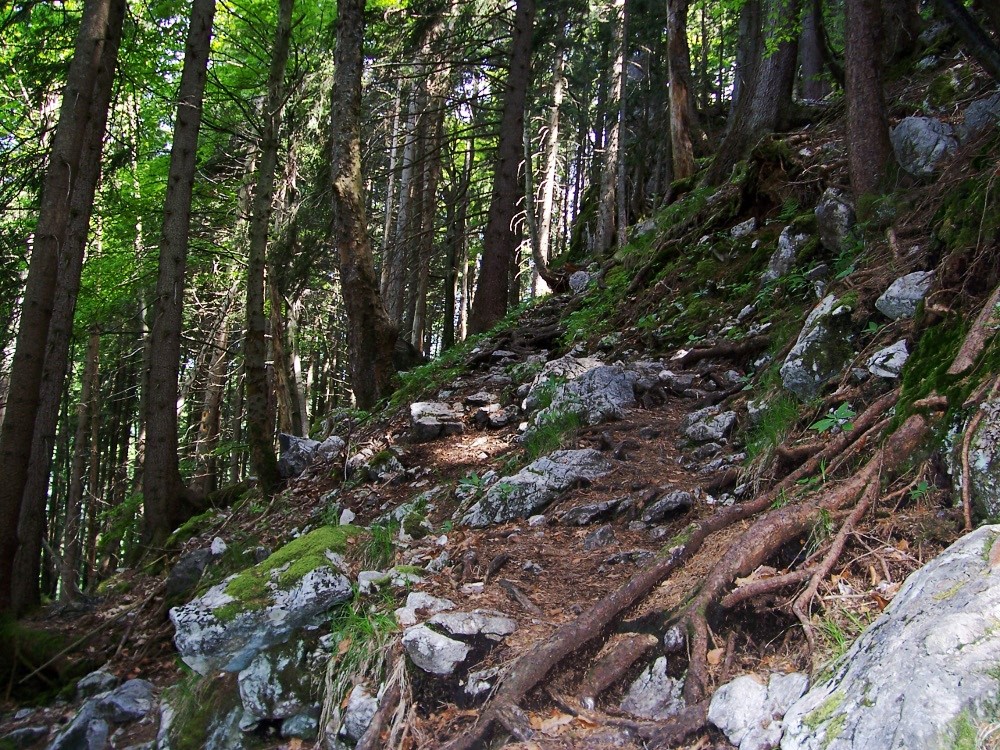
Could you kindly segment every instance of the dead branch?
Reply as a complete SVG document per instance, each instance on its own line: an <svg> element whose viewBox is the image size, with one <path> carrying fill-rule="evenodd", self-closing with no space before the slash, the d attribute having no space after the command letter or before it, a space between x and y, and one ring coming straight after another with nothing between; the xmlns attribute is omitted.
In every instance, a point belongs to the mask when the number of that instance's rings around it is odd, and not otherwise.
<svg viewBox="0 0 1000 750"><path fill-rule="evenodd" d="M711 345L692 349L674 361L685 367L705 359L738 359L755 354L766 349L770 342L770 336L763 334L736 341L725 341Z"/></svg>
<svg viewBox="0 0 1000 750"><path fill-rule="evenodd" d="M720 606L724 609L731 609L747 601L800 583L808 579L813 571L807 569L793 571L783 574L757 580L739 587L724 597L720 602Z"/></svg>
<svg viewBox="0 0 1000 750"><path fill-rule="evenodd" d="M523 608L530 613L538 617L544 616L544 612L523 592L512 582L505 579L501 579L498 584L510 598L516 602Z"/></svg>
<svg viewBox="0 0 1000 750"><path fill-rule="evenodd" d="M989 325L996 312L998 303L1000 303L1000 285L992 293L981 310L965 338L953 362L947 371L949 375L961 375L971 368L982 351L993 332Z"/></svg>
<svg viewBox="0 0 1000 750"><path fill-rule="evenodd" d="M630 634L616 643L612 648L593 665L586 675L579 689L580 703L593 710L595 698L621 678L635 662L658 643L658 638L650 634Z"/></svg>
<svg viewBox="0 0 1000 750"><path fill-rule="evenodd" d="M367 729L356 746L354 750L375 750L386 746L383 742L382 734L387 722L396 710L401 696L401 689L399 680L389 682L383 694L378 707Z"/></svg>
<svg viewBox="0 0 1000 750"><path fill-rule="evenodd" d="M812 575L806 588L795 600L792 605L792 610L801 623L811 651L815 649L815 639L808 611L822 581L830 572L842 553L848 538L855 526L868 510L879 491L878 475L876 471L875 476L868 485L861 499L840 528L828 553Z"/></svg>

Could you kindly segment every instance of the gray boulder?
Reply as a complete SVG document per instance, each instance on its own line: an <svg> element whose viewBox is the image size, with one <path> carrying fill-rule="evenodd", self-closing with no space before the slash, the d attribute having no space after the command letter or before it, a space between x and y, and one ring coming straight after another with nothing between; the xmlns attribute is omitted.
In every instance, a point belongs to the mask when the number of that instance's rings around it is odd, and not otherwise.
<svg viewBox="0 0 1000 750"><path fill-rule="evenodd" d="M617 499L579 506L566 511L558 517L561 524L573 526L583 526L609 517L618 508L621 498Z"/></svg>
<svg viewBox="0 0 1000 750"><path fill-rule="evenodd" d="M603 362L597 359L586 357L578 358L568 354L560 358L547 362L533 379L521 407L526 411L533 411L539 407L542 394L551 387L547 384L552 380L561 381L570 381L575 379L592 369L603 365Z"/></svg>
<svg viewBox="0 0 1000 750"><path fill-rule="evenodd" d="M666 657L659 657L640 674L630 687L620 706L622 710L638 717L655 720L665 720L676 714L686 706L682 694L684 681L666 675L667 661Z"/></svg>
<svg viewBox="0 0 1000 750"><path fill-rule="evenodd" d="M890 137L895 154L902 168L911 175L919 177L931 176L935 171L940 161L958 148L958 142L950 125L934 118L912 116L903 119L896 127L891 130Z"/></svg>
<svg viewBox="0 0 1000 750"><path fill-rule="evenodd" d="M363 685L355 685L348 698L339 734L353 744L358 742L364 734L378 709L378 700L367 692Z"/></svg>
<svg viewBox="0 0 1000 750"><path fill-rule="evenodd" d="M279 476L286 479L297 477L305 470L315 457L316 450L320 446L319 442L311 439L280 433L279 438L280 457L278 463Z"/></svg>
<svg viewBox="0 0 1000 750"><path fill-rule="evenodd" d="M141 719L151 711L156 703L152 684L145 680L133 679L126 682L114 690L97 695L87 700L67 727L57 735L49 745L47 750L103 750L107 748L111 726L129 723Z"/></svg>
<svg viewBox="0 0 1000 750"><path fill-rule="evenodd" d="M594 449L557 451L536 460L516 474L502 479L490 487L484 496L471 506L460 521L464 524L475 527L482 527L536 514L563 493L579 482L591 482L611 472L612 465Z"/></svg>
<svg viewBox="0 0 1000 750"><path fill-rule="evenodd" d="M824 192L814 211L816 217L818 233L822 246L833 253L838 253L844 249L846 240L853 230L856 223L855 211L853 205L841 191L828 187Z"/></svg>
<svg viewBox="0 0 1000 750"><path fill-rule="evenodd" d="M934 276L934 271L917 271L903 276L894 280L876 301L875 305L878 310L891 319L912 318L916 312L919 304L927 294L933 284Z"/></svg>
<svg viewBox="0 0 1000 750"><path fill-rule="evenodd" d="M215 557L211 549L206 548L191 551L182 555L168 573L165 585L165 595L169 603L185 599L195 591L207 567Z"/></svg>
<svg viewBox="0 0 1000 750"><path fill-rule="evenodd" d="M240 698L248 719L256 721L286 719L299 714L315 700L312 695L314 688L308 667L306 649L303 641L298 640L260 652L237 677Z"/></svg>
<svg viewBox="0 0 1000 750"><path fill-rule="evenodd" d="M719 688L712 697L707 719L725 734L732 744L743 750L771 750L777 747L783 734L784 726L781 720L790 706L803 695L808 687L808 677L801 673L774 673L765 684L753 675L743 675Z"/></svg>
<svg viewBox="0 0 1000 750"><path fill-rule="evenodd" d="M76 686L76 699L81 701L96 695L113 689L118 683L118 678L114 675L108 672L101 670L95 670L79 680ZM169 575L167 589L169 590Z"/></svg>
<svg viewBox="0 0 1000 750"><path fill-rule="evenodd" d="M578 270L572 274L569 279L569 285L572 292L576 294L579 294L585 291L591 279L591 275L587 272L582 270Z"/></svg>
<svg viewBox="0 0 1000 750"><path fill-rule="evenodd" d="M1000 400L989 400L981 406L983 416L972 437L969 448L969 478L972 502L977 515L982 518L997 518L1000 514Z"/></svg>
<svg viewBox="0 0 1000 750"><path fill-rule="evenodd" d="M733 411L724 411L718 406L709 406L691 413L686 416L683 423L683 433L690 440L694 442L722 441L729 433L735 424L737 416Z"/></svg>
<svg viewBox="0 0 1000 750"><path fill-rule="evenodd" d="M641 521L648 524L658 523L663 520L669 515L678 511L689 509L693 504L695 498L688 492L675 490L667 493L647 506L643 511L640 517Z"/></svg>
<svg viewBox="0 0 1000 750"><path fill-rule="evenodd" d="M327 461L341 458L346 446L345 440L335 435L331 435L322 442L316 447L315 454L316 458Z"/></svg>
<svg viewBox="0 0 1000 750"><path fill-rule="evenodd" d="M445 612L436 614L428 620L428 625L444 632L449 636L466 640L484 639L498 643L517 629L517 622L499 612L491 610L478 609L468 612Z"/></svg>
<svg viewBox="0 0 1000 750"><path fill-rule="evenodd" d="M996 627L1000 606L1000 526L985 526L964 537L908 578L888 608L855 642L830 680L814 687L786 712L782 750L840 750L872 748L883 750L935 750L956 745L950 734L960 722L975 723L979 713L1000 697L1000 683L991 671L1000 661L1000 630Z"/></svg>
<svg viewBox="0 0 1000 750"><path fill-rule="evenodd" d="M5 746L14 750L20 750L34 745L47 737L50 731L48 726L26 726L14 730L0 736L0 747Z"/></svg>
<svg viewBox="0 0 1000 750"><path fill-rule="evenodd" d="M615 541L615 536L613 528L609 525L603 525L592 531L585 536L583 542L583 548L587 551L592 551L607 546Z"/></svg>
<svg viewBox="0 0 1000 750"><path fill-rule="evenodd" d="M174 642L184 662L201 675L216 671L238 672L245 669L259 652L270 646L285 642L293 632L301 628L319 624L331 607L350 598L353 593L351 582L332 566L321 566L310 571L286 588L280 586L273 575L265 602L239 602L226 588L235 576L213 587L202 596L181 607L172 608L168 614L176 630Z"/></svg>
<svg viewBox="0 0 1000 750"><path fill-rule="evenodd" d="M770 258L766 269L763 273L760 280L762 285L775 281L789 272L794 265L798 254L810 239L810 235L797 230L792 224L784 228L779 237L776 249Z"/></svg>
<svg viewBox="0 0 1000 750"><path fill-rule="evenodd" d="M394 613L397 623L403 627L408 627L416 624L421 618L454 609L455 603L448 599L435 597L424 592L410 592L407 596L404 607L396 609Z"/></svg>
<svg viewBox="0 0 1000 750"><path fill-rule="evenodd" d="M732 239L740 239L746 237L757 230L757 221L755 217L752 217L734 226L730 230L730 235Z"/></svg>
<svg viewBox="0 0 1000 750"><path fill-rule="evenodd" d="M405 651L415 666L424 671L434 675L443 676L451 675L463 663L472 651L471 647L460 641L437 632L423 623L409 628L402 635L402 643Z"/></svg>
<svg viewBox="0 0 1000 750"><path fill-rule="evenodd" d="M963 143L978 137L1000 123L1000 91L990 96L971 103L966 109L964 115L964 122L956 128L956 134L959 140Z"/></svg>
<svg viewBox="0 0 1000 750"><path fill-rule="evenodd" d="M808 400L817 395L822 385L840 373L851 354L851 348L847 338L849 325L849 308L840 304L835 296L829 295L822 300L808 316L794 346L779 370L784 387L803 400Z"/></svg>
<svg viewBox="0 0 1000 750"><path fill-rule="evenodd" d="M870 373L878 377L893 379L899 378L909 356L909 352L905 340L900 340L891 345L880 350L871 356L866 363L867 368Z"/></svg>
<svg viewBox="0 0 1000 750"><path fill-rule="evenodd" d="M445 436L460 434L464 433L463 412L460 404L453 405L441 402L416 402L410 405L411 429L411 439L415 442L427 442Z"/></svg>
<svg viewBox="0 0 1000 750"><path fill-rule="evenodd" d="M634 385L639 378L638 373L618 365L602 365L589 370L575 379L556 388L549 406L539 411L534 417L533 428L543 424L557 415L570 413L579 415L584 423L593 426L606 421L624 418L626 409L636 405Z"/></svg>

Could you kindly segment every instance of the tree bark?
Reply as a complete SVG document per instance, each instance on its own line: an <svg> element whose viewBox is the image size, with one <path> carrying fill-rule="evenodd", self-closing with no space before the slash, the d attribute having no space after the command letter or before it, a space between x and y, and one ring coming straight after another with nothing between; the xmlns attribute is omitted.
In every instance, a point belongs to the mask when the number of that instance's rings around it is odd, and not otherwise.
<svg viewBox="0 0 1000 750"><path fill-rule="evenodd" d="M86 3L71 62L43 186L41 207L35 232L8 388L6 407L0 432L0 473L5 479L0 485L0 518L6 519L0 528L0 613L10 609L12 601L13 567L18 544L18 528L40 401L44 362L56 291L59 265L71 219L71 198L79 170L85 135L92 114L91 103L100 66L105 60L104 49L111 39L118 37L109 26L111 0L91 0Z"/></svg>
<svg viewBox="0 0 1000 750"><path fill-rule="evenodd" d="M348 321L348 345L351 384L357 404L361 409L371 409L379 399L390 392L394 373L392 355L397 331L383 304L375 274L362 193L360 146L361 90L364 0L341 0L338 4L338 20L332 105L333 119L331 138L333 146L332 172L333 208L331 235L339 254L341 284Z"/></svg>
<svg viewBox="0 0 1000 750"><path fill-rule="evenodd" d="M845 6L845 20L846 42L845 51L846 93L848 113L848 163L852 190L856 196L877 191L885 178L887 166L894 157L889 136L888 122L881 77L881 51L883 39L881 29L881 14L879 0L847 0Z"/></svg>
<svg viewBox="0 0 1000 750"><path fill-rule="evenodd" d="M191 219L191 205L196 166L197 148L215 5L215 0L194 0L186 43L168 176L150 340L150 361L147 375L148 391L145 420L147 432L143 495L144 509L143 543L151 548L161 545L177 525L185 520L185 503L189 496L179 473L177 404L184 288Z"/></svg>
<svg viewBox="0 0 1000 750"><path fill-rule="evenodd" d="M800 59L800 89L802 97L809 100L819 100L825 97L830 91L829 84L823 78L824 69L821 34L822 28L822 18L817 16L821 11L821 7L817 8L817 4L813 2L803 15L799 47Z"/></svg>
<svg viewBox="0 0 1000 750"><path fill-rule="evenodd" d="M553 81L552 102L549 109L544 151L545 157L541 199L538 213L537 230L537 246L533 245L534 262L539 276L551 287L556 286L556 279L552 277L548 264L552 256L551 243L554 198L559 158L559 133L561 108L565 90L565 50L561 47L557 53L553 73ZM543 293L547 290L539 289Z"/></svg>
<svg viewBox="0 0 1000 750"><path fill-rule="evenodd" d="M612 50L612 65L608 72L610 96L608 106L610 124L607 128L602 161L594 249L598 255L605 254L611 249L615 235L616 193L618 182L619 151L621 138L625 75L625 59L627 51L627 0L613 0L611 22L613 31Z"/></svg>
<svg viewBox="0 0 1000 750"><path fill-rule="evenodd" d="M509 70L505 87L504 104L491 201L484 236L484 245L478 282L469 321L469 328L472 333L486 332L506 313L509 295L509 269L518 245L518 235L513 226L518 200L518 170L521 159L525 102L531 75L532 38L536 9L535 0L517 0Z"/></svg>
<svg viewBox="0 0 1000 750"><path fill-rule="evenodd" d="M125 0L113 0L109 10L107 33L93 95L90 118L87 122L78 174L74 183L65 247L59 258L58 282L48 336L30 457L17 530L18 540L12 583L13 611L18 615L40 603L39 584L42 544L46 523L46 503L61 400L67 373L71 334L94 197L100 176L104 137L114 81L125 10Z"/></svg>
<svg viewBox="0 0 1000 750"><path fill-rule="evenodd" d="M673 173L674 179L684 179L696 173L692 138L693 108L690 69L690 54L687 38L687 20L689 0L668 0L668 19L667 24L670 107L670 131Z"/></svg>
<svg viewBox="0 0 1000 750"><path fill-rule="evenodd" d="M936 4L943 14L959 35L969 53L995 81L1000 81L1000 48L983 29L959 0L936 0Z"/></svg>
<svg viewBox="0 0 1000 750"><path fill-rule="evenodd" d="M252 470L258 478L258 485L265 496L270 496L278 482L277 462L274 450L273 425L267 421L266 320L264 309L266 252L272 209L284 91L283 81L289 53L294 0L280 0L279 9L267 85L267 96L260 139L260 158L252 205L250 226L246 308L247 329L244 341L244 360L247 439Z"/></svg>

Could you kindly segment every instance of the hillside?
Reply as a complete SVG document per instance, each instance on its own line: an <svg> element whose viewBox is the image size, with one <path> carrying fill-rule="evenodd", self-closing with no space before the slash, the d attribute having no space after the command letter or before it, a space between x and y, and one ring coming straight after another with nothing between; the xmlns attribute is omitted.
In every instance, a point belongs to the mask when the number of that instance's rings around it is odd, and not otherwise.
<svg viewBox="0 0 1000 750"><path fill-rule="evenodd" d="M492 329L403 374L393 395L370 412L344 408L327 414L313 440L283 440L284 488L267 500L250 482L217 494L217 504L173 532L166 555L108 577L93 598L49 605L4 630L11 644L0 747L103 747L86 739L100 720L114 748L303 748L317 741L336 748L531 748L731 747L708 708L714 692L742 674L802 673L814 686L832 678L854 640L890 606L906 579L966 533L996 520L998 505L989 464L996 450L1000 347L995 337L1000 240L998 97L993 84L949 45L916 73L890 84L890 114L897 129L917 112L958 132L947 149L921 149L926 175L900 170L890 191L855 202L848 190L843 102L826 103L810 124L762 139L719 188L682 180L671 203L631 227L624 247L598 259L573 251L553 268L571 288L519 306ZM147 711L117 719L81 714L76 679L99 667L119 680L150 680ZM963 721L974 729L997 721L995 687ZM948 726L955 747L975 747L965 729Z"/></svg>

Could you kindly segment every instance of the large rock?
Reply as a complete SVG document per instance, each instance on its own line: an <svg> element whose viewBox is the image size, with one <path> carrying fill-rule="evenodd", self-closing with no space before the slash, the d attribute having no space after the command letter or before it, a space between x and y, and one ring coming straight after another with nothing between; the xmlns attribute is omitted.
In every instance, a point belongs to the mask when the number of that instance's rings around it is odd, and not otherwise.
<svg viewBox="0 0 1000 750"><path fill-rule="evenodd" d="M566 355L560 358L547 362L534 378L522 403L522 408L529 412L533 411L542 405L540 401L544 394L552 388L550 381L560 382L573 380L591 370L604 364L600 360L587 357L578 358L571 355Z"/></svg>
<svg viewBox="0 0 1000 750"><path fill-rule="evenodd" d="M67 727L59 733L49 746L47 750L103 750L108 747L108 738L112 725L126 724L144 718L156 704L153 686L147 680L133 679L126 682L114 690L97 695L87 700Z"/></svg>
<svg viewBox="0 0 1000 750"><path fill-rule="evenodd" d="M673 490L646 506L641 515L641 521L645 523L658 523L664 520L667 516L682 510L686 510L693 505L694 499L690 493L685 491Z"/></svg>
<svg viewBox="0 0 1000 750"><path fill-rule="evenodd" d="M972 502L978 516L984 518L1000 518L1000 400L989 400L981 406L982 418L974 433L969 446L969 478Z"/></svg>
<svg viewBox="0 0 1000 750"><path fill-rule="evenodd" d="M890 137L897 158L902 168L913 176L926 177L934 173L940 161L958 148L958 142L950 125L934 118L912 116L903 119L891 132Z"/></svg>
<svg viewBox="0 0 1000 750"><path fill-rule="evenodd" d="M1000 91L990 96L971 103L965 110L963 124L956 129L956 135L962 143L975 138L1000 124Z"/></svg>
<svg viewBox="0 0 1000 750"><path fill-rule="evenodd" d="M743 750L771 750L777 747L781 739L784 727L781 720L790 706L801 697L808 687L808 677L801 673L774 673L765 684L753 675L743 675L719 688L712 697L707 719L725 734L732 744Z"/></svg>
<svg viewBox="0 0 1000 750"><path fill-rule="evenodd" d="M919 304L927 294L933 284L934 276L934 271L917 271L903 276L894 280L876 301L875 305L878 310L891 319L912 318L916 311Z"/></svg>
<svg viewBox="0 0 1000 750"><path fill-rule="evenodd" d="M1000 684L991 670L1000 664L1000 526L985 526L966 536L908 578L888 608L851 647L832 679L812 689L786 712L782 750L840 750L877 748L881 750L936 750L953 745L948 733L961 721L974 723L978 713L1000 697Z"/></svg>
<svg viewBox="0 0 1000 750"><path fill-rule="evenodd" d="M557 451L536 460L513 476L505 477L490 487L486 494L469 509L462 518L462 523L475 527L482 527L519 518L526 518L540 511L564 492L579 482L591 482L611 472L612 465L594 449Z"/></svg>
<svg viewBox="0 0 1000 750"><path fill-rule="evenodd" d="M517 622L494 610L477 609L469 612L447 612L436 614L424 624L408 628L402 638L403 646L414 665L426 672L439 676L449 676L461 669L466 672L468 667L477 662L501 641L516 630Z"/></svg>
<svg viewBox="0 0 1000 750"><path fill-rule="evenodd" d="M800 231L792 224L784 228L779 237L776 249L770 258L766 269L763 273L760 280L762 285L775 281L787 274L794 265L798 254L810 240L810 235Z"/></svg>
<svg viewBox="0 0 1000 750"><path fill-rule="evenodd" d="M453 405L441 402L416 402L410 405L411 429L411 439L415 442L426 442L444 436L464 433L463 412L461 404Z"/></svg>
<svg viewBox="0 0 1000 750"><path fill-rule="evenodd" d="M803 400L808 400L817 395L822 385L841 372L851 353L851 348L847 339L849 323L849 308L839 303L835 296L829 295L822 300L808 316L794 346L779 370L784 387Z"/></svg>
<svg viewBox="0 0 1000 750"><path fill-rule="evenodd" d="M878 377L893 379L899 379L909 355L905 340L900 340L891 345L880 350L871 356L866 363L867 368L870 373Z"/></svg>
<svg viewBox="0 0 1000 750"><path fill-rule="evenodd" d="M723 411L720 406L714 405L692 412L685 417L683 424L683 433L689 440L700 443L723 440L730 432L735 424L737 416L734 411Z"/></svg>
<svg viewBox="0 0 1000 750"><path fill-rule="evenodd" d="M307 468L314 458L317 449L321 444L314 440L281 433L279 439L280 457L278 463L278 471L280 476L285 479L297 477Z"/></svg>
<svg viewBox="0 0 1000 750"><path fill-rule="evenodd" d="M465 640L485 639L489 641L498 642L515 631L517 627L517 622L499 612L491 610L478 609L468 612L445 612L436 614L428 620L428 625L442 631L449 636Z"/></svg>
<svg viewBox="0 0 1000 750"><path fill-rule="evenodd" d="M626 409L636 405L634 385L639 378L638 373L618 365L602 365L589 370L572 381L557 386L550 404L535 415L533 427L541 426L557 415L569 413L579 415L583 423L593 426L606 421L624 418Z"/></svg>
<svg viewBox="0 0 1000 750"><path fill-rule="evenodd" d="M378 709L378 701L374 696L370 695L363 685L355 685L350 694L344 712L344 716L339 734L352 743L357 743L363 736Z"/></svg>
<svg viewBox="0 0 1000 750"><path fill-rule="evenodd" d="M841 191L829 187L824 192L814 211L816 217L818 233L822 246L833 253L840 253L845 247L845 242L853 230L856 222L856 218L853 205Z"/></svg>
<svg viewBox="0 0 1000 750"><path fill-rule="evenodd" d="M404 606L395 610L394 614L397 622L400 626L407 627L415 624L421 619L445 611L454 609L455 603L448 599L435 597L424 592L409 592Z"/></svg>
<svg viewBox="0 0 1000 750"><path fill-rule="evenodd" d="M666 657L659 657L651 665L646 668L632 684L621 703L621 709L633 715L647 719L664 720L674 715L686 706L682 694L684 681L666 675L667 661Z"/></svg>
<svg viewBox="0 0 1000 750"><path fill-rule="evenodd" d="M305 644L301 639L260 652L238 676L238 685L241 701L248 718L271 721L290 718L304 712L314 701L315 684L309 669Z"/></svg>
<svg viewBox="0 0 1000 750"><path fill-rule="evenodd" d="M415 666L428 673L440 676L452 675L460 665L464 663L472 649L464 643L437 632L423 623L407 629L403 634L402 643L407 654Z"/></svg>
<svg viewBox="0 0 1000 750"><path fill-rule="evenodd" d="M331 435L317 446L315 452L315 458L327 461L341 458L343 453L346 448L346 444L343 439L335 435Z"/></svg>
<svg viewBox="0 0 1000 750"><path fill-rule="evenodd" d="M183 660L202 676L217 671L243 671L263 649L284 642L298 629L319 624L329 609L353 595L351 582L334 566L347 538L358 531L352 527L322 527L284 546L263 562L209 589L205 594L183 606L171 608L169 614L176 631L174 641Z"/></svg>

